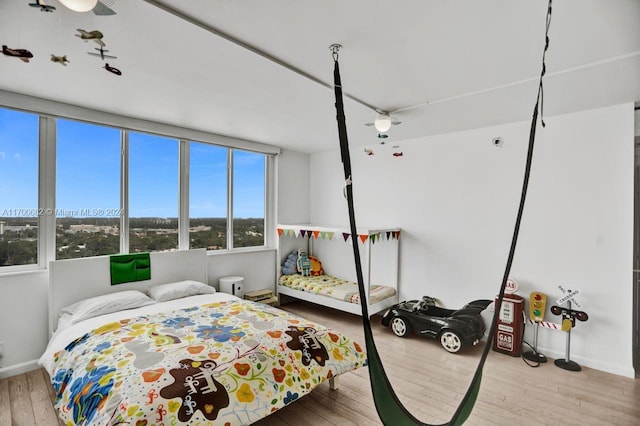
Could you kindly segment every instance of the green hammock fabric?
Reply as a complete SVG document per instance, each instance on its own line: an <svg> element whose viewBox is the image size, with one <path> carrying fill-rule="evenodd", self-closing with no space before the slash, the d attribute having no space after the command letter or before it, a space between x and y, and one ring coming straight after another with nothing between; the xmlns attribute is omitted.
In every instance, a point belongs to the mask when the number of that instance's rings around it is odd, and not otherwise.
<svg viewBox="0 0 640 426"><path fill-rule="evenodd" d="M462 425L470 415L478 396L482 377L483 368L487 358L495 332L495 328L514 257L527 191L531 168L540 101L543 95L542 80L545 73L545 58L549 43L548 34L553 0L549 0L547 9L545 46L543 54L542 67L535 106L531 123L527 156L520 202L508 257L487 341L470 385L451 420L443 425ZM381 420L386 426L434 426L419 421L404 407L391 386L376 348L369 319L367 303L361 303L362 318L368 361L369 376L376 409ZM346 196L352 235L357 235L352 185L352 174L342 93L342 86L339 69L337 50L334 50L334 84L336 113L341 155L344 172ZM354 238L352 242L360 300L365 302L366 296L358 243Z"/></svg>

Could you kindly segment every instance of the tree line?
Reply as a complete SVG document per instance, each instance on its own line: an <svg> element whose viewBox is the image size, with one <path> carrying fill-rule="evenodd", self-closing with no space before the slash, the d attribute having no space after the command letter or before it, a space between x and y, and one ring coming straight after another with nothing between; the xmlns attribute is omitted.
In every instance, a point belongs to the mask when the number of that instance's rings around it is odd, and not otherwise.
<svg viewBox="0 0 640 426"><path fill-rule="evenodd" d="M114 254L120 252L119 218L58 218L56 233L56 259L64 259ZM129 218L129 252L164 251L178 249L178 218ZM20 265L37 263L37 225L24 226L26 222L16 218L3 219L5 229L0 238L0 266ZM227 220L223 218L196 218L190 220L190 248L205 248L209 250L227 249ZM250 218L233 220L233 247L264 246L264 218ZM21 230L7 230L12 226L19 226ZM85 225L79 228L71 225Z"/></svg>

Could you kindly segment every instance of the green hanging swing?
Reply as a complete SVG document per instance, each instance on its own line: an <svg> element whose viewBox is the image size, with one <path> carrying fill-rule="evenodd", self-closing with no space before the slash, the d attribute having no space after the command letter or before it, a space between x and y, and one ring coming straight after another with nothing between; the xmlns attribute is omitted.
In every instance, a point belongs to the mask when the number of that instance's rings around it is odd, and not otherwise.
<svg viewBox="0 0 640 426"><path fill-rule="evenodd" d="M529 181L539 108L542 116L543 88L542 79L546 72L545 59L549 44L548 35L552 9L552 0L548 1L546 20L545 45L542 58L542 69L540 75L537 95L531 123L527 156L520 202L508 257L488 338L472 380L469 387L450 421L442 425L462 425L470 415L479 392L483 369L494 335L495 326L513 261ZM366 303L362 303L361 308L366 350L367 350L369 374L375 404L379 417L385 426L413 426L418 425L433 426L418 420L404 407L394 391L386 374L375 344L372 332ZM334 61L334 84L339 140L344 173L346 193L350 223L351 234L356 236L357 232L353 199L351 166L342 93L342 87L339 70L338 53L341 46L335 44L330 47ZM366 300L363 276L358 244L355 238L352 242L359 292L361 301ZM543 126L545 121L541 120Z"/></svg>

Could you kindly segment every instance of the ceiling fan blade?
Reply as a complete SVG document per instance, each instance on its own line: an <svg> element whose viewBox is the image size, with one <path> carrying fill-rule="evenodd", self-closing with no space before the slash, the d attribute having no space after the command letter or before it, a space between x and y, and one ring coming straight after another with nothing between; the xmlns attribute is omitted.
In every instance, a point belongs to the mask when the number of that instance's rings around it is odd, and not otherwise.
<svg viewBox="0 0 640 426"><path fill-rule="evenodd" d="M398 125L402 123L401 121L393 121L392 120L391 125Z"/></svg>
<svg viewBox="0 0 640 426"><path fill-rule="evenodd" d="M373 122L372 122L365 123L365 126L369 126L369 127L374 125L374 124Z"/></svg>
<svg viewBox="0 0 640 426"><path fill-rule="evenodd" d="M98 1L98 2L94 8L93 11L94 14L102 16L115 15L116 13L114 10L108 7L100 1Z"/></svg>

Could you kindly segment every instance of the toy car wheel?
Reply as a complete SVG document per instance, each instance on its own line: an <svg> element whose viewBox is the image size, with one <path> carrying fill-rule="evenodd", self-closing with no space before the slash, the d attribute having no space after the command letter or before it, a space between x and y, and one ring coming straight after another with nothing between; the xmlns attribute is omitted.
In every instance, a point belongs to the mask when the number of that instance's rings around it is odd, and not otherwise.
<svg viewBox="0 0 640 426"><path fill-rule="evenodd" d="M410 325L406 320L401 317L395 317L391 322L390 327L394 334L400 337L406 337L409 333L410 329Z"/></svg>
<svg viewBox="0 0 640 426"><path fill-rule="evenodd" d="M456 353L460 351L463 346L462 341L458 335L454 331L446 330L441 333L440 338L440 342L443 348L447 351L451 353Z"/></svg>

